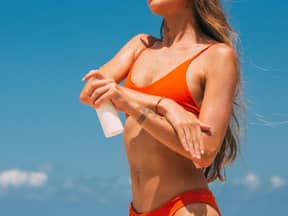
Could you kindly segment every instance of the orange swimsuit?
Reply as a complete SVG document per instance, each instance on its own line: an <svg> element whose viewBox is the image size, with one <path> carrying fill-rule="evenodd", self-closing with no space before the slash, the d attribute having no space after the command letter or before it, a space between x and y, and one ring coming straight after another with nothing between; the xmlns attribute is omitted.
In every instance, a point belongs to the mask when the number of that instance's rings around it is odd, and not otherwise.
<svg viewBox="0 0 288 216"><path fill-rule="evenodd" d="M136 57L128 73L127 77L123 86L127 88L133 89L141 92L154 95L166 97L174 100L186 110L194 113L197 117L199 116L200 108L195 102L195 101L191 95L186 82L186 72L189 65L193 60L210 47L216 43L212 43L189 58L170 71L169 73L152 83L143 87L139 87L133 84L131 80L131 72L136 60L144 50L150 47L142 49ZM218 212L219 216L221 215L218 207L212 192L208 189L196 189L187 191L180 193L172 198L167 202L158 208L149 212L143 213L137 212L133 205L130 201L129 212L129 216L172 216L181 208L191 203L206 203L210 205ZM129 115L126 112L126 119Z"/></svg>
<svg viewBox="0 0 288 216"><path fill-rule="evenodd" d="M174 216L175 214L179 209L192 203L204 203L208 204L214 208L220 216L221 216L221 213L218 207L214 196L212 192L208 189L196 189L192 190L186 191L180 193L176 195L170 199L165 203L159 207L149 212L143 212L141 213L137 211L134 207L132 202L130 202L129 209L129 216Z"/></svg>
<svg viewBox="0 0 288 216"><path fill-rule="evenodd" d="M172 99L188 111L192 112L198 117L200 111L200 107L196 104L194 99L191 95L188 88L186 81L186 72L189 65L193 60L210 47L215 43L212 43L189 58L177 66L164 76L152 83L143 87L139 87L133 84L131 80L131 72L134 64L137 59L143 51L150 47L142 49L139 53L135 58L134 62L130 68L127 77L123 86L127 88L133 89L145 93L160 96L166 97ZM129 116L126 112L126 118Z"/></svg>

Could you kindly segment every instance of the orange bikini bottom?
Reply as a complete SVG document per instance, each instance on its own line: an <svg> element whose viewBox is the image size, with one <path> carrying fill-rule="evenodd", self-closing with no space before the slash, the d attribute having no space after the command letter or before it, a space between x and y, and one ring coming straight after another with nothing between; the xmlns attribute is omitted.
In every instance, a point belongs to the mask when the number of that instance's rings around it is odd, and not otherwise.
<svg viewBox="0 0 288 216"><path fill-rule="evenodd" d="M132 201L130 202L129 211L129 216L173 216L176 212L176 211L185 206L192 203L205 203L210 205L211 206L218 212L219 216L221 216L221 214L213 194L209 189L195 189L193 190L185 191L175 196L161 206L149 212L142 212L144 213L137 212L133 206Z"/></svg>

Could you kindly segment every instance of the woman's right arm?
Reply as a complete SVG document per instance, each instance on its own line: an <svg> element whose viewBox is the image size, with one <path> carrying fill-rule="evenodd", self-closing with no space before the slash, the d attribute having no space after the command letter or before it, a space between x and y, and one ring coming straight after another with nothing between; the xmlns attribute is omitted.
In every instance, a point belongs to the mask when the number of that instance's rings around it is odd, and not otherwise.
<svg viewBox="0 0 288 216"><path fill-rule="evenodd" d="M151 46L157 39L150 35L142 33L140 33L130 39L116 54L113 58L96 70L100 73L106 78L111 78L116 81L114 82L120 83L126 76L130 67L132 64L134 60L135 55L144 48L148 46ZM94 69L87 74L83 77L82 81L87 80L93 76Z"/></svg>

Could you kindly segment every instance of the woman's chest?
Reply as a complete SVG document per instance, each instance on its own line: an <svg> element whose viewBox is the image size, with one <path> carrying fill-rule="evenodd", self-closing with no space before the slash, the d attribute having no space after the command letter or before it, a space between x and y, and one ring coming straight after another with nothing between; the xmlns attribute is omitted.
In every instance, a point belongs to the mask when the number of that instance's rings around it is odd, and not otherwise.
<svg viewBox="0 0 288 216"><path fill-rule="evenodd" d="M201 101L202 96L203 98L204 82L203 84L204 76L204 68L202 62L198 60L193 61L189 61L190 59L183 60L183 57L181 58L178 57L178 62L182 61L183 62L177 64L177 61L173 60L174 56L167 58L161 58L156 55L147 56L147 55L136 61L134 65L130 69L128 77L128 82L127 87L131 87L137 90L148 93L156 95L161 95L176 100L185 102L200 107Z"/></svg>

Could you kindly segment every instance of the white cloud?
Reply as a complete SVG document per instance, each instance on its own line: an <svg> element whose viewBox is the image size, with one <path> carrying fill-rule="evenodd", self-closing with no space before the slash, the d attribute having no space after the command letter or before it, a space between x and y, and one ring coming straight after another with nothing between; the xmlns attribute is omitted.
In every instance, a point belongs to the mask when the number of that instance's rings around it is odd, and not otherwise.
<svg viewBox="0 0 288 216"><path fill-rule="evenodd" d="M42 172L31 172L29 173L28 174L29 178L28 179L28 184L29 184L34 187L38 187L42 186L46 183L47 179L47 174Z"/></svg>
<svg viewBox="0 0 288 216"><path fill-rule="evenodd" d="M271 184L273 188L279 188L285 186L287 184L286 180L278 176L271 176L270 181Z"/></svg>
<svg viewBox="0 0 288 216"><path fill-rule="evenodd" d="M236 179L235 182L237 184L241 184L245 186L250 189L255 189L259 188L260 184L260 181L257 175L256 174L251 172L252 173L248 173L242 178Z"/></svg>
<svg viewBox="0 0 288 216"><path fill-rule="evenodd" d="M45 185L49 176L46 173L42 172L36 172L24 171L17 169L10 169L12 170L8 170L0 172L0 187L5 188L11 187L12 186L17 187L27 185L33 187L40 187Z"/></svg>

